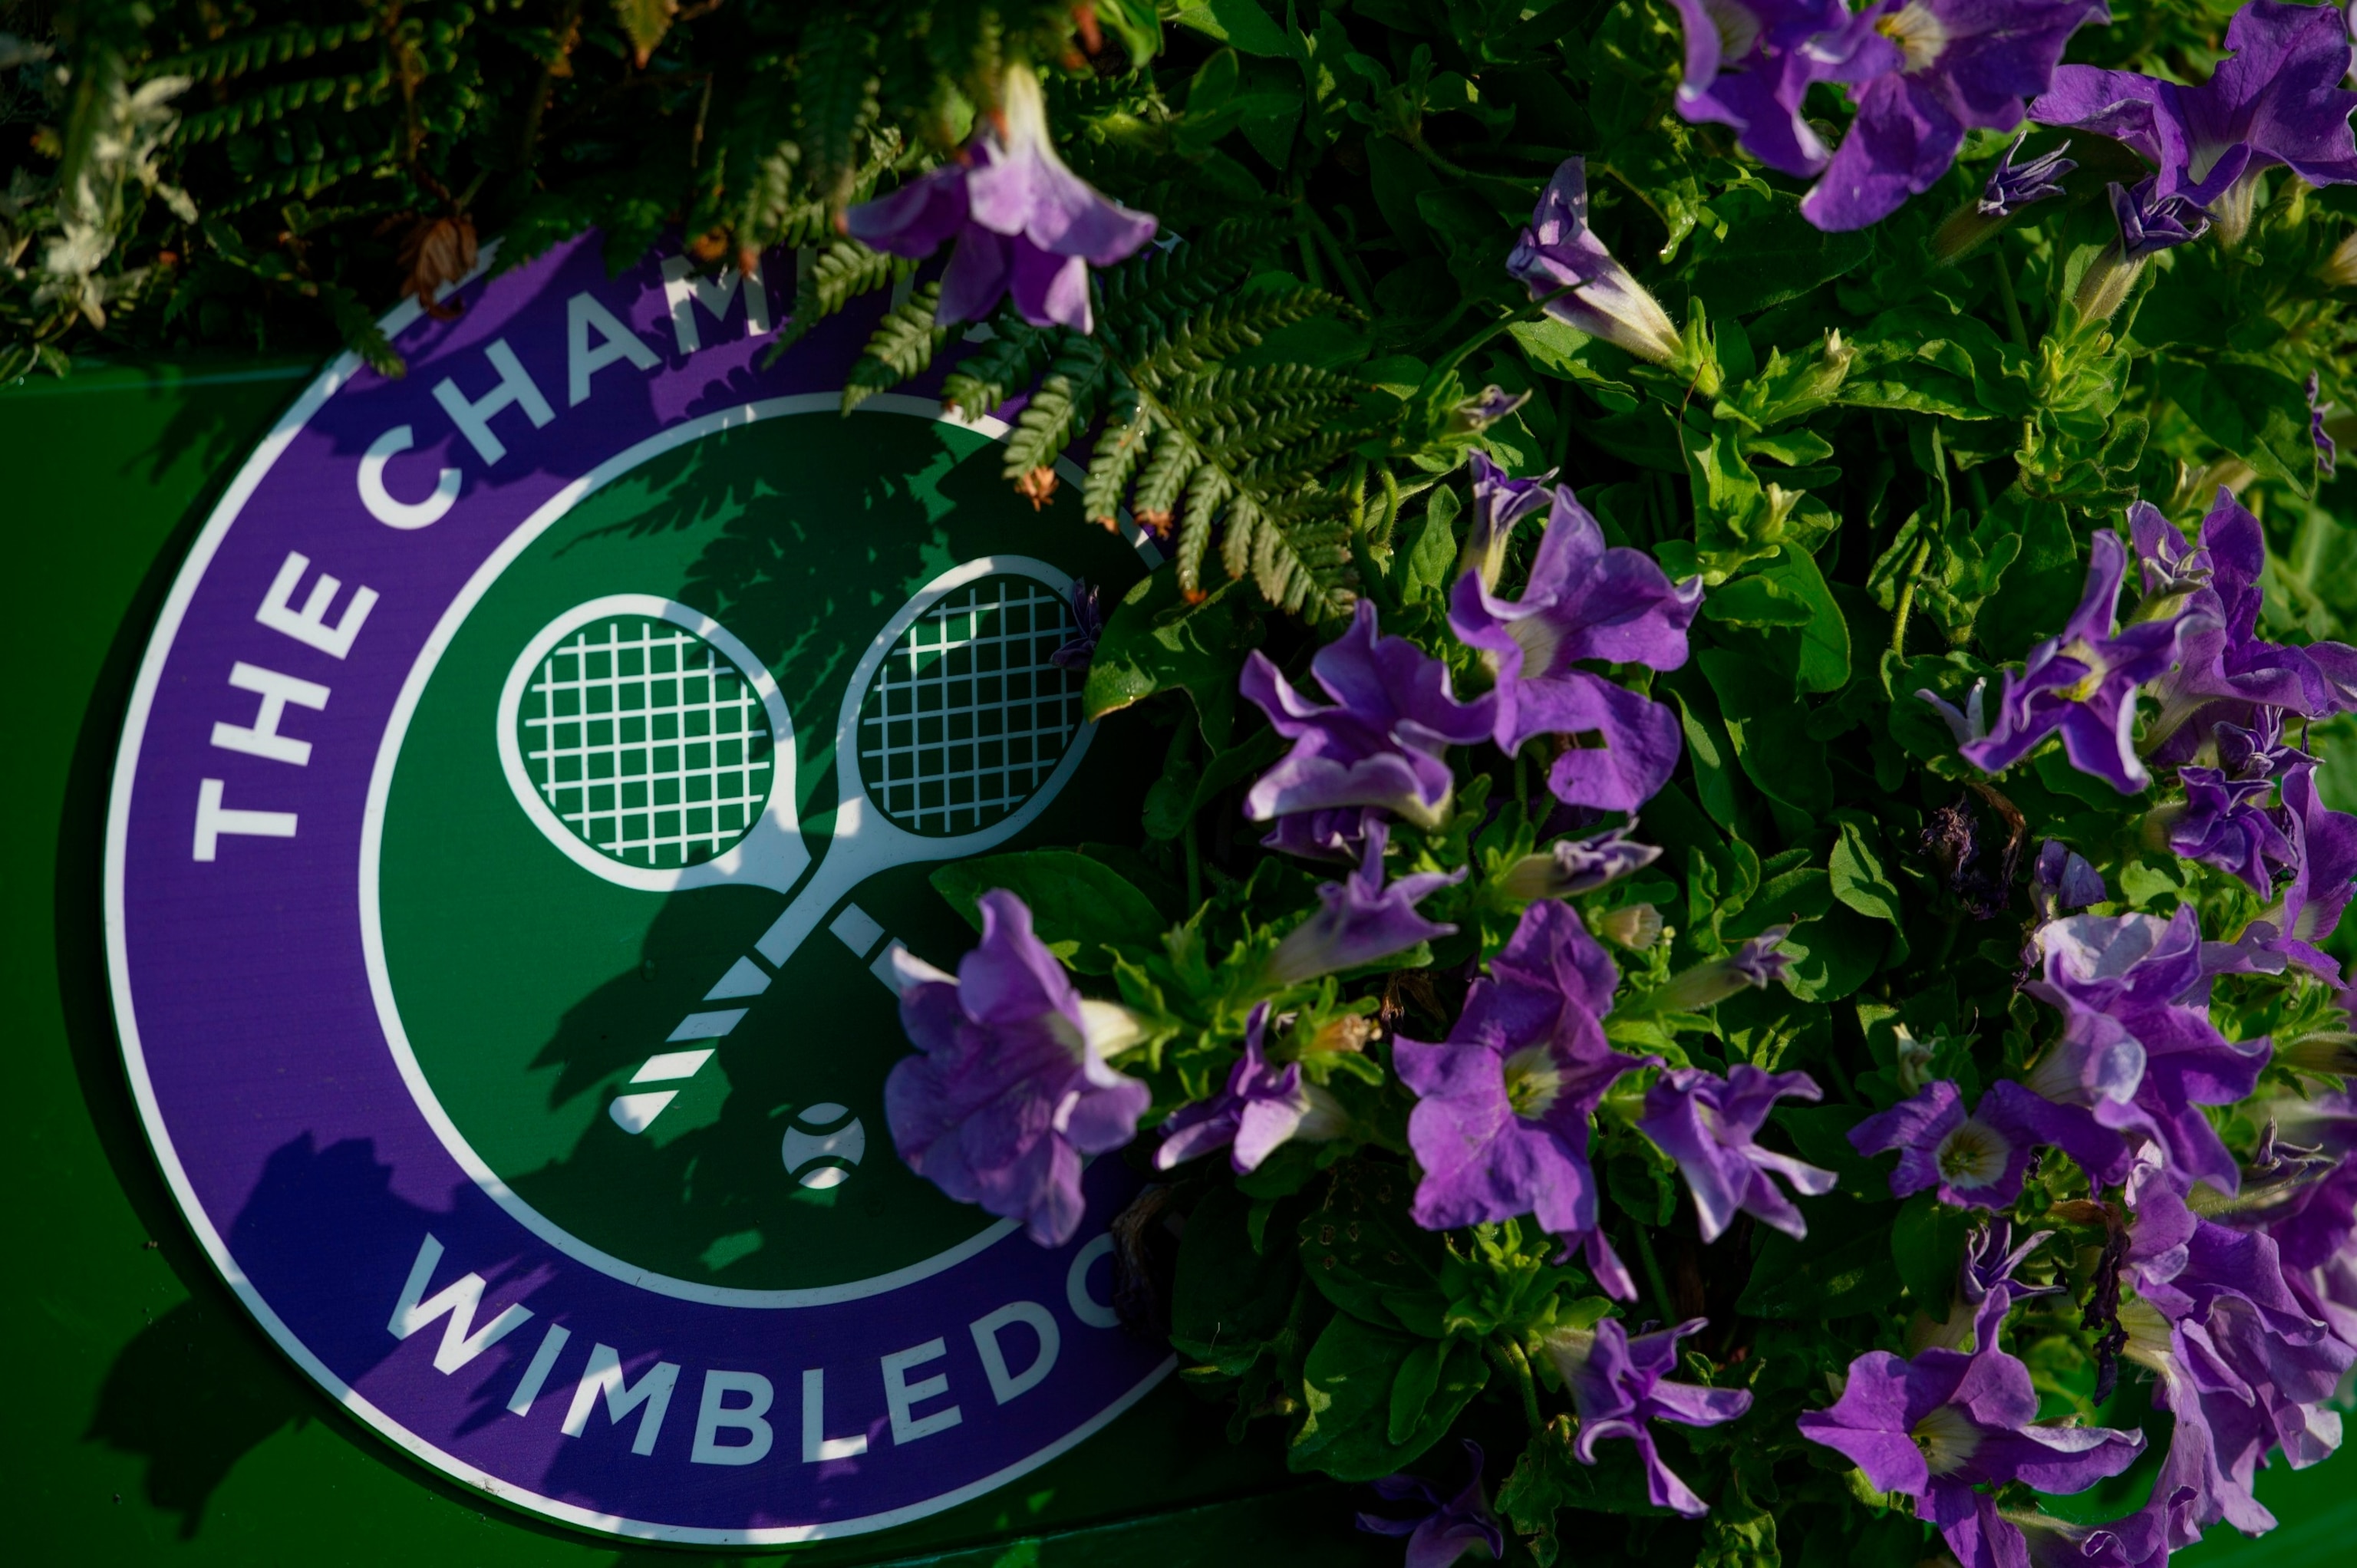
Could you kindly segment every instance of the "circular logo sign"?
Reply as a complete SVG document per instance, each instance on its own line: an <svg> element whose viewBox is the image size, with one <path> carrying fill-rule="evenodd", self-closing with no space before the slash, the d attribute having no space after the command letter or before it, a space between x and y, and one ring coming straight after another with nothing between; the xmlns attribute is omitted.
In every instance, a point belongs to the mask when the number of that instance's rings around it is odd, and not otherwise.
<svg viewBox="0 0 2357 1568"><path fill-rule="evenodd" d="M893 1155L880 1090L908 1045L898 1025L894 950L951 968L974 935L927 879L945 861L1016 847L1125 837L1153 765L1096 737L1071 668L1077 580L1116 598L1149 564L1149 543L1086 525L1070 498L1035 510L1001 478L1003 426L903 394L838 411L871 316L834 318L776 352L791 255L716 283L670 256L611 278L589 237L463 294L462 313L398 311L384 323L409 371L393 381L342 360L309 389L238 476L177 580L139 675L113 784L106 886L113 990L131 1079L156 1151L192 1227L260 1323L334 1398L425 1463L524 1509L608 1533L710 1543L781 1542L873 1530L974 1498L1069 1448L1140 1397L1171 1365L1115 1324L1106 1224L1135 1189L1119 1161L1089 1171L1090 1218L1072 1245L1049 1251L916 1178Z"/></svg>

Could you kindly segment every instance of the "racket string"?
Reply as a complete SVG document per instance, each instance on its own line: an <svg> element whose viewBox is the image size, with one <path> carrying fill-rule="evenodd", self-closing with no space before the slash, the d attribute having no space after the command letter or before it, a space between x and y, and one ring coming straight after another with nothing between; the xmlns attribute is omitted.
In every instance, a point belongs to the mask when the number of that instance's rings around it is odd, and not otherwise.
<svg viewBox="0 0 2357 1568"><path fill-rule="evenodd" d="M522 714L525 757L535 785L551 810L587 843L624 863L664 869L698 864L727 850L758 822L769 797L772 759L763 703L739 670L700 639L664 621L631 618L582 628L545 656L528 691L537 711Z"/></svg>
<svg viewBox="0 0 2357 1568"><path fill-rule="evenodd" d="M920 617L887 656L864 704L859 725L862 775L872 800L888 818L909 831L937 837L980 831L1019 809L1053 773L1080 726L1080 680L1050 660L1076 628L1065 597L1028 578L994 578L948 596Z"/></svg>

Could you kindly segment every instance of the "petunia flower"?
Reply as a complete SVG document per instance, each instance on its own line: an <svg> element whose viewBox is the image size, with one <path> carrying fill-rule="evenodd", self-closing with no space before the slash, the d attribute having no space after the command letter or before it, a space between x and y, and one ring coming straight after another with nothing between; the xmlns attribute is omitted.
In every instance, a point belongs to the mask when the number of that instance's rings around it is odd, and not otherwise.
<svg viewBox="0 0 2357 1568"><path fill-rule="evenodd" d="M1264 975L1269 984L1281 987L1371 963L1411 949L1420 942L1452 934L1457 927L1426 919L1414 906L1439 888L1463 880L1469 872L1413 874L1386 883L1383 863L1390 828L1379 821L1367 827L1360 867L1341 882L1323 884L1318 890L1320 908L1286 935L1267 961Z"/></svg>
<svg viewBox="0 0 2357 1568"><path fill-rule="evenodd" d="M1663 853L1659 847L1631 842L1627 827L1618 827L1584 839L1560 839L1544 849L1520 858L1499 875L1499 885L1508 896L1523 903L1542 898L1565 898L1600 888L1653 863Z"/></svg>
<svg viewBox="0 0 2357 1568"><path fill-rule="evenodd" d="M952 1197L1025 1223L1033 1240L1053 1247L1069 1240L1081 1222L1082 1156L1116 1150L1129 1143L1152 1095L1146 1085L1113 1069L1107 1056L1135 1036L1135 1023L1124 1008L1080 997L1055 956L1034 936L1028 908L1012 893L994 888L980 897L983 936L952 977L896 947L891 954L901 984L900 1020L920 1053L894 1066L884 1087L888 1120L902 1161Z"/></svg>
<svg viewBox="0 0 2357 1568"><path fill-rule="evenodd" d="M2182 858L2215 867L2244 881L2263 899L2272 895L2275 866L2292 864L2297 854L2270 809L2276 784L2269 778L2238 779L2222 769L2188 766L2179 768L2179 779L2186 792L2184 802L2163 810L2169 813L2165 822L2169 848Z"/></svg>
<svg viewBox="0 0 2357 1568"><path fill-rule="evenodd" d="M2291 870L2276 900L2259 919L2270 929L2262 943L2334 985L2341 982L2341 965L2315 945L2331 934L2357 888L2357 817L2326 807L2315 785L2316 765L2311 761L2289 768L2281 783L2281 803L2276 819L2292 848Z"/></svg>
<svg viewBox="0 0 2357 1568"><path fill-rule="evenodd" d="M1643 1116L1635 1125L1678 1165L1694 1196L1701 1238L1706 1244L1717 1240L1741 1210L1797 1239L1807 1235L1805 1219L1770 1177L1781 1176L1797 1192L1818 1196L1832 1189L1837 1179L1835 1173L1760 1146L1756 1138L1775 1101L1782 1098L1816 1101L1823 1092L1805 1072L1770 1074L1747 1063L1737 1063L1725 1079L1693 1068L1667 1070L1647 1092Z"/></svg>
<svg viewBox="0 0 2357 1568"><path fill-rule="evenodd" d="M2131 187L2112 181L2106 189L2119 234L2120 250L2124 258L2132 262L2201 238L2212 225L2209 215L2182 194L2158 192L2155 179L2148 178Z"/></svg>
<svg viewBox="0 0 2357 1568"><path fill-rule="evenodd" d="M2009 217L2024 208L2063 191L2062 177L2077 169L2077 164L2064 156L2072 144L2067 140L2035 158L2018 164L2013 160L2030 135L2026 130L2008 147L1986 182L1975 207L1979 215L1986 218Z"/></svg>
<svg viewBox="0 0 2357 1568"><path fill-rule="evenodd" d="M1946 1318L1935 1323L1929 1321L1937 1303L1920 1304L1926 1316L1910 1329L1910 1347L1916 1350L1936 1347L1959 1351L1973 1340L1979 1318L1994 1296L2002 1298L1995 1309L2000 1316L2019 1301L2063 1293L2064 1285L2032 1286L2016 1277L2020 1267L2055 1232L2041 1230L2016 1243L2011 1221L2000 1214L1985 1219L1968 1239Z"/></svg>
<svg viewBox="0 0 2357 1568"><path fill-rule="evenodd" d="M1554 499L1548 475L1529 478L1512 478L1482 451L1470 454L1472 507L1471 520L1457 566L1458 574L1475 573L1484 588L1493 588L1502 572L1512 531L1525 518L1548 510Z"/></svg>
<svg viewBox="0 0 2357 1568"><path fill-rule="evenodd" d="M1368 809L1392 812L1426 829L1446 821L1454 788L1446 748L1487 739L1494 726L1495 700L1488 695L1465 703L1454 697L1447 667L1405 639L1379 636L1373 603L1360 599L1350 628L1314 655L1310 670L1333 703L1328 706L1304 698L1262 652L1252 652L1240 679L1241 693L1262 708L1279 735L1293 743L1289 753L1252 786L1245 798L1245 815L1255 822L1303 817L1298 828L1286 822L1265 843L1297 853L1345 855L1364 832Z"/></svg>
<svg viewBox="0 0 2357 1568"><path fill-rule="evenodd" d="M846 231L870 248L906 257L925 258L953 236L958 242L943 275L936 318L942 324L981 318L1011 289L1017 309L1033 327L1060 324L1085 334L1092 326L1087 267L1114 265L1154 239L1156 218L1126 209L1093 189L1066 167L1050 142L1040 86L1029 69L1017 63L1006 71L999 112L983 118L981 128L955 163L930 172L888 196L852 209L843 216Z"/></svg>
<svg viewBox="0 0 2357 1568"><path fill-rule="evenodd" d="M1613 343L1641 358L1667 365L1684 352L1679 334L1657 301L1609 251L1588 227L1584 159L1575 156L1559 165L1507 259L1506 272L1527 287L1533 299L1547 299L1546 313L1581 331Z"/></svg>
<svg viewBox="0 0 2357 1568"><path fill-rule="evenodd" d="M1388 1536L1409 1536L1405 1568L1450 1568L1468 1552L1480 1546L1493 1561L1505 1558L1505 1536L1483 1493L1484 1453L1476 1442L1462 1439L1472 1471L1466 1488L1446 1501L1429 1483L1413 1475L1391 1476L1369 1484L1385 1501L1408 1503L1415 1511L1410 1518L1395 1518L1362 1511L1356 1516L1360 1530Z"/></svg>
<svg viewBox="0 0 2357 1568"><path fill-rule="evenodd" d="M2081 1163L2097 1187L2119 1180L2128 1166L2128 1151L2124 1140L2097 1127L2078 1127L2061 1109L2015 1081L2000 1080L1983 1094L1972 1115L1966 1116L1957 1084L1933 1079L1910 1099L1858 1122L1847 1135L1852 1145L1865 1157L1897 1150L1899 1158L1889 1178L1891 1196L1902 1198L1930 1188L1951 1208L2004 1210L2019 1199L2030 1155L2040 1144L2054 1144Z"/></svg>
<svg viewBox="0 0 2357 1568"><path fill-rule="evenodd" d="M1484 979L1476 982L1446 1043L1394 1039L1394 1062L1400 1078L1419 1099L1407 1125L1409 1144L1424 1172L1411 1208L1416 1222L1428 1229L1449 1229L1532 1215L1570 1251L1583 1249L1589 1270L1607 1291L1623 1300L1634 1298L1634 1283L1598 1226L1598 1183L1587 1159L1593 1112L1620 1077L1659 1058L1629 1057L1608 1046L1599 1020L1610 1008L1619 971L1569 906L1549 900L1531 906Z"/></svg>
<svg viewBox="0 0 2357 1568"><path fill-rule="evenodd" d="M1849 24L1856 47L1846 70L1858 110L1846 138L1801 206L1804 216L1822 230L1855 230L1874 223L1941 178L1952 165L1967 130L2013 130L2024 118L2024 101L2046 91L2068 39L2084 22L2109 18L2105 0L1875 0Z"/></svg>
<svg viewBox="0 0 2357 1568"><path fill-rule="evenodd" d="M1648 1423L1658 1419L1693 1427L1708 1427L1738 1418L1751 1407L1751 1393L1671 1380L1679 1362L1679 1342L1705 1329L1708 1320L1695 1317L1673 1328L1630 1337L1620 1321L1607 1316L1590 1329L1561 1328L1542 1344L1572 1396L1578 1419L1573 1454L1584 1464L1596 1464L1595 1446L1600 1441L1624 1437L1635 1444L1646 1473L1649 1501L1691 1519L1707 1515L1708 1506L1662 1461Z"/></svg>
<svg viewBox="0 0 2357 1568"><path fill-rule="evenodd" d="M2026 1087L2059 1105L2083 1108L2099 1126L2153 1139L2168 1151L2173 1168L2230 1194L2239 1186L2239 1167L2200 1107L2233 1103L2251 1095L2272 1051L2268 1039L2228 1042L2209 1018L2208 1001L2219 955L2201 940L2193 909L2181 905L2169 920L2141 912L2112 917L2081 915L2049 923L2037 933L2041 972L2022 989L2063 1014L2061 1037L2031 1067Z"/></svg>
<svg viewBox="0 0 2357 1568"><path fill-rule="evenodd" d="M1996 773L2020 760L2050 736L2059 733L2072 767L2106 781L2124 795L2141 790L2151 779L2133 743L2136 691L2167 672L2177 660L2181 639L2199 627L2185 615L2115 628L2115 606L2125 575L2127 551L2116 534L2106 531L2093 535L2086 585L2080 603L2061 634L2031 648L2020 675L2007 671L1996 722L1986 739L1961 747L1963 757L1986 772Z"/></svg>
<svg viewBox="0 0 2357 1568"><path fill-rule="evenodd" d="M1824 168L1831 155L1803 114L1803 101L1813 81L1839 80L1857 41L1850 36L1848 11L1838 0L1673 0L1684 29L1684 68L1676 100L1679 113L1689 122L1727 124L1738 132L1739 145L1769 166L1799 177L1810 177Z"/></svg>
<svg viewBox="0 0 2357 1568"><path fill-rule="evenodd" d="M2056 839L2042 841L2034 866L2030 892L2031 902L2041 922L2108 899L2108 890L2101 875L2085 857Z"/></svg>
<svg viewBox="0 0 2357 1568"><path fill-rule="evenodd" d="M1339 1135L1350 1119L1339 1101L1319 1085L1305 1082L1298 1061L1276 1069L1266 1058L1263 1043L1270 1005L1263 1001L1249 1016L1243 1052L1230 1072L1222 1090L1212 1098L1182 1107L1161 1124L1162 1142L1155 1155L1156 1167L1166 1170L1220 1147L1230 1147L1232 1167L1242 1175L1254 1171L1278 1147L1289 1141L1323 1142Z"/></svg>
<svg viewBox="0 0 2357 1568"><path fill-rule="evenodd" d="M2341 89L2352 61L2348 25L2338 7L2251 0L2229 23L2225 41L2230 53L2202 86L2186 86L2126 72L2078 65L2061 66L2030 110L2031 118L2049 124L2075 126L2122 142L2155 165L2160 195L2176 195L2217 215L2231 239L2238 241L2248 216L2255 176L2266 167L2284 166L2312 187L2357 180L2357 149L2349 123L2357 95Z"/></svg>
<svg viewBox="0 0 2357 1568"><path fill-rule="evenodd" d="M2050 1494L2073 1494L2128 1468L2145 1448L2142 1433L2040 1423L2039 1401L2027 1367L1997 1344L2007 1298L1992 1294L1978 1315L1973 1352L1933 1347L1907 1360L1885 1350L1869 1351L1850 1362L1839 1399L1829 1409L1801 1413L1796 1423L1803 1436L1850 1457L1876 1490L1914 1498L1916 1516L1939 1528L1959 1562L1971 1564L2025 1561L2027 1549L2018 1526L2000 1514L1994 1490L2014 1481Z"/></svg>
<svg viewBox="0 0 2357 1568"><path fill-rule="evenodd" d="M2220 487L2215 503L2201 525L2198 549L2180 557L2180 564L2198 563L2210 575L2185 598L2190 622L2179 670L2153 688L2162 706L2147 744L2151 755L2165 761L2183 761L2220 718L2250 725L2255 706L2277 708L2312 719L2357 709L2357 648L2327 640L2295 646L2269 642L2257 635L2267 549L2260 524L2226 488ZM2149 512L2146 532L2164 552L2176 532L2140 502L2130 520Z"/></svg>
<svg viewBox="0 0 2357 1568"><path fill-rule="evenodd" d="M1494 739L1511 755L1535 735L1576 736L1549 770L1549 788L1564 802L1611 811L1635 811L1665 783L1684 746L1680 723L1668 708L1579 666L1582 660L1641 664L1659 670L1676 670L1688 657L1687 631L1703 598L1699 577L1675 585L1650 557L1634 549L1607 546L1600 527L1567 487L1557 487L1529 578L1518 600L1500 598L1472 572L1458 578L1450 603L1449 624L1460 641L1479 650L1495 678Z"/></svg>
<svg viewBox="0 0 2357 1568"><path fill-rule="evenodd" d="M1783 980L1793 960L1781 947L1790 934L1790 927L1780 924L1742 941L1731 952L1680 972L1649 998L1658 1012L1692 1012L1712 1005L1749 988L1760 988Z"/></svg>

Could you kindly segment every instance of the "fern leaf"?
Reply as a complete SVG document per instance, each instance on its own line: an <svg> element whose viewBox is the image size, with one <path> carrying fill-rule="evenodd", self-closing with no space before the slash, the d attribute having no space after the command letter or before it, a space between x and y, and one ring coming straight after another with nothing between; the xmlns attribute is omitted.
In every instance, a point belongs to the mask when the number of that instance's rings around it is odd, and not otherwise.
<svg viewBox="0 0 2357 1568"><path fill-rule="evenodd" d="M1084 515L1110 528L1115 523L1123 497L1144 457L1154 425L1154 416L1133 385L1124 383L1114 392L1108 415L1090 459L1082 493Z"/></svg>
<svg viewBox="0 0 2357 1568"><path fill-rule="evenodd" d="M795 76L801 96L801 145L812 189L833 209L839 209L850 194L859 166L857 146L861 132L878 113L877 83L874 62L879 37L855 5L819 6L802 33Z"/></svg>
<svg viewBox="0 0 2357 1568"><path fill-rule="evenodd" d="M145 77L184 76L204 82L220 82L361 41L374 34L377 24L371 17L321 27L297 24L233 36L220 43L156 60L142 70Z"/></svg>
<svg viewBox="0 0 2357 1568"><path fill-rule="evenodd" d="M961 361L944 382L944 402L972 417L985 415L1018 392L1033 383L1048 365L1060 331L1032 328L1011 310L1003 310L992 324L993 337Z"/></svg>
<svg viewBox="0 0 2357 1568"><path fill-rule="evenodd" d="M847 414L865 401L922 372L948 338L948 329L934 323L940 289L937 282L917 290L908 301L887 314L876 329L847 380L843 394L842 409Z"/></svg>
<svg viewBox="0 0 2357 1568"><path fill-rule="evenodd" d="M1050 365L1048 375L1018 417L1017 426L1006 442L1005 467L1006 477L1016 478L1051 463L1092 420L1103 394L1105 366L1102 354L1088 339L1073 337Z"/></svg>
<svg viewBox="0 0 2357 1568"><path fill-rule="evenodd" d="M912 274L917 263L867 249L855 241L839 240L823 250L799 281L790 319L780 328L777 345L770 351L771 360L823 320L843 310L853 300Z"/></svg>

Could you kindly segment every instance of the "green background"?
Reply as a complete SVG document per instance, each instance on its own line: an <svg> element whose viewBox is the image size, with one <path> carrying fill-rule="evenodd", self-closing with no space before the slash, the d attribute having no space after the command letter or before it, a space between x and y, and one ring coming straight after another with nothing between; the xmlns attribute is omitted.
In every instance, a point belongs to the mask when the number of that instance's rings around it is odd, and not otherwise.
<svg viewBox="0 0 2357 1568"><path fill-rule="evenodd" d="M9 738L0 754L0 800L12 831L0 837L0 987L15 1122L0 1144L10 1262L0 1314L11 1360L0 1437L15 1512L11 1561L48 1563L590 1565L681 1560L676 1551L617 1546L527 1520L440 1479L352 1423L296 1372L241 1312L188 1235L156 1173L129 1101L108 1009L101 939L100 867L106 789L122 710L149 628L180 558L222 485L316 367L247 363L102 369L0 388L0 471L7 477L18 610L6 618ZM797 1552L797 1563L952 1563L958 1567L1398 1563L1401 1545L1351 1531L1359 1490L1286 1477L1270 1422L1242 1449L1224 1442L1223 1416L1169 1383L1089 1444L998 1494L904 1530ZM2284 1525L2263 1542L2224 1530L2177 1561L2201 1568L2340 1568L2357 1553L2357 1462L2344 1457L2305 1473L2267 1472L2258 1488Z"/></svg>

